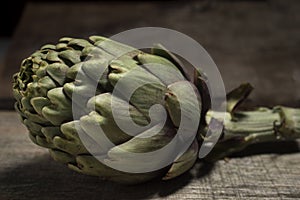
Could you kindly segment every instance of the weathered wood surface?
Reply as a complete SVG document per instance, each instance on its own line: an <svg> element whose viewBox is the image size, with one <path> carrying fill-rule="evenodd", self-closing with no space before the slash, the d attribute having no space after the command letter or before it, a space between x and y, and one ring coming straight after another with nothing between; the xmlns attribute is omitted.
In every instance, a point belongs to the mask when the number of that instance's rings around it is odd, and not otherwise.
<svg viewBox="0 0 300 200"><path fill-rule="evenodd" d="M231 90L242 82L251 82L257 90L251 95L253 105L270 105L283 104L293 106L300 106L300 92L296 90L300 85L300 58L299 54L300 48L300 17L299 13L300 1L296 0L287 0L283 1L273 0L266 1L170 1L164 2L158 1L104 2L50 3L31 3L27 4L14 36L5 61L5 68L0 76L0 98L11 99L11 75L18 71L21 60L28 56L42 45L46 43L54 43L63 36L81 37L85 38L94 34L109 36L128 29L146 26L156 26L174 29L191 36L207 49L218 66L223 78L227 90ZM10 101L3 101L0 106L4 108L12 105Z"/></svg>
<svg viewBox="0 0 300 200"><path fill-rule="evenodd" d="M300 199L300 153L284 154L274 154L250 155L246 157L233 158L228 161L220 161L213 165L199 163L188 173L174 180L166 182L159 181L133 186L124 186L99 180L99 178L82 175L71 171L64 166L52 160L49 156L47 150L34 145L27 136L27 130L19 121L16 112L0 112L0 200L29 200L40 199L52 200L115 199L203 199L243 199L247 200L252 199ZM279 148L290 148L287 146L279 146Z"/></svg>

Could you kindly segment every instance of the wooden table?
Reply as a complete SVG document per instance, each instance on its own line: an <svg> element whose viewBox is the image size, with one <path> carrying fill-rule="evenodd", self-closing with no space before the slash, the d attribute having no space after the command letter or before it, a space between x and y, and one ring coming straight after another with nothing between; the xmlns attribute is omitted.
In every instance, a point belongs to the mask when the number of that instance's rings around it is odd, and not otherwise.
<svg viewBox="0 0 300 200"><path fill-rule="evenodd" d="M300 153L282 154L274 154L250 155L243 157L232 158L228 161L221 160L214 164L204 164L199 162L190 172L183 175L174 180L165 182L161 181L151 182L142 185L130 186L125 186L99 180L99 178L79 174L71 171L64 166L52 160L49 156L47 150L33 144L27 136L27 130L19 121L17 114L14 112L0 112L0 200L22 200L45 199L49 200L116 199L219 199L279 199L300 199ZM291 148L286 145L279 148Z"/></svg>

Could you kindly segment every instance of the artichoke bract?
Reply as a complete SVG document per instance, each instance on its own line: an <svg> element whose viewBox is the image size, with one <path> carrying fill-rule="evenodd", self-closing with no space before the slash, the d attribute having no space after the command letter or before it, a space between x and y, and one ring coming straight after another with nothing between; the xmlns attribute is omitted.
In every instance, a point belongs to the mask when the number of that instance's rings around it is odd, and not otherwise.
<svg viewBox="0 0 300 200"><path fill-rule="evenodd" d="M174 55L163 48L153 48L151 53L146 53L120 43L98 36L91 36L89 40L69 38L65 37L59 40L58 44L51 44L45 45L22 62L20 72L14 75L13 92L16 102L15 107L29 131L30 139L36 144L50 149L51 156L57 161L64 163L70 168L80 173L98 176L108 180L131 184L143 182L156 178L169 179L176 177L190 169L194 164L197 158L199 148L196 136L200 121L201 106L201 95L197 92L201 84L191 83L188 87L194 91L194 99L189 98L190 94L183 82L187 82L190 78ZM134 163L125 159L124 150L133 153L148 153L162 148L170 143L176 136L184 113L188 114L190 123L196 127L196 131L190 131L187 137L191 140L183 152L162 155L158 160L145 160L140 163ZM108 161L119 161L118 165L126 166L133 169L135 165L141 164L142 168L153 163L157 166L156 170L139 173L133 173L112 168L96 159L93 153L102 156ZM143 129L139 131L127 133L119 127L128 109L132 121ZM99 146L94 140L100 136L97 130L99 126L112 144L105 147ZM85 134L89 144L95 144L96 152L91 153L79 136L79 132ZM160 119L161 110L149 109L156 104L164 106L166 118L162 123ZM137 83L139 87L128 97L126 93L131 83ZM172 159L171 163L159 168L160 164L167 159ZM156 128L159 124L158 133L150 135L151 130ZM112 101L117 109L117 113L113 114ZM74 106L77 107L77 117L74 119ZM178 101L179 95L184 99L184 103ZM158 65L152 69L149 64ZM175 153L178 146L172 146ZM117 86L120 81L125 80Z"/></svg>

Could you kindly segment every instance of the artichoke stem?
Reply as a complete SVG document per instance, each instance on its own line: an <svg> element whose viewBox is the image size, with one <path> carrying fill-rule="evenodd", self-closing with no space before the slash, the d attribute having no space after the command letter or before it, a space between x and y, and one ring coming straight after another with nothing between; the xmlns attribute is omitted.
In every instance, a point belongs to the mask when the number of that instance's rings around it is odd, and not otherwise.
<svg viewBox="0 0 300 200"><path fill-rule="evenodd" d="M277 106L272 109L264 108L259 108L253 111L241 111L233 113L229 113L225 119L224 124L223 134L210 153L205 159L207 161L215 161L231 155L231 154L239 152L243 150L248 146L254 144L266 142L289 141L295 140L300 138L300 109ZM212 111L208 111L206 119L209 123L213 115Z"/></svg>

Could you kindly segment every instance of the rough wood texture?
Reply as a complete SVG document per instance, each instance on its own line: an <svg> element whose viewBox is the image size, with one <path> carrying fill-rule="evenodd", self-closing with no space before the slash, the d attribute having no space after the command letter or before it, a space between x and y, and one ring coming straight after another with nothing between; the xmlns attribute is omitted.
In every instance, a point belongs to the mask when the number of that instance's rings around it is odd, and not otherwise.
<svg viewBox="0 0 300 200"><path fill-rule="evenodd" d="M124 186L108 182L104 182L95 177L91 177L79 174L71 171L64 166L52 160L49 156L47 150L34 145L27 136L27 129L19 122L16 112L0 112L0 159L1 163L0 168L0 200L29 200L39 199L52 200L113 199L206 199L273 199L300 199L300 153L286 154L275 154L249 155L245 157L233 158L228 161L219 161L213 165L198 163L191 171L176 179L166 182L159 181L147 183L143 185L129 186ZM287 146L280 146L280 148L290 148Z"/></svg>
<svg viewBox="0 0 300 200"><path fill-rule="evenodd" d="M29 3L26 7L20 22L17 28L10 48L6 58L5 69L0 77L0 98L11 98L11 75L18 71L21 60L46 43L55 43L61 36L86 37L95 34L109 36L128 29L145 26L157 26L174 29L191 36L206 48L217 64L224 80L227 90L231 90L242 82L251 82L257 90L251 96L253 105L270 105L283 104L291 106L300 106L300 93L294 90L300 86L300 59L299 55L300 47L300 17L299 13L300 1L296 0L279 1L275 0L267 1L168 1L163 3L158 1L109 2L91 3L84 2L70 3Z"/></svg>

